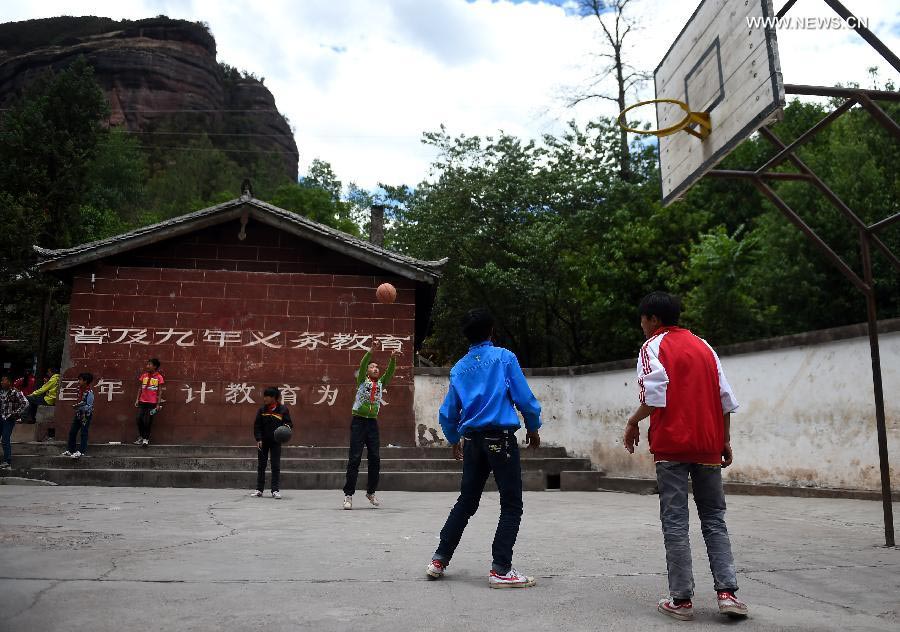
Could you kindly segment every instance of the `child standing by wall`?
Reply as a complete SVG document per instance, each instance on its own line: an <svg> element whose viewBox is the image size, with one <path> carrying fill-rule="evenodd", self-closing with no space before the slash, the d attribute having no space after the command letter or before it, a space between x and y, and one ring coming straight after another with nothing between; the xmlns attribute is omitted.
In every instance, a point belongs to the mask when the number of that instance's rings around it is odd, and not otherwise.
<svg viewBox="0 0 900 632"><path fill-rule="evenodd" d="M87 371L78 375L79 400L73 406L75 413L69 433L67 450L61 455L77 459L85 455L87 449L89 428L92 418L94 406L94 394L91 386L93 382L93 375ZM76 442L79 432L81 436L80 441L80 449L76 450Z"/></svg>
<svg viewBox="0 0 900 632"><path fill-rule="evenodd" d="M274 387L265 388L263 399L264 405L259 409L254 422L254 435L257 443L258 453L257 489L250 495L254 497L262 497L265 486L265 475L268 458L271 453L271 494L273 499L281 499L280 488L280 469L281 443L275 439L275 430L280 426L285 425L294 428L288 408L280 403L281 397L280 389Z"/></svg>

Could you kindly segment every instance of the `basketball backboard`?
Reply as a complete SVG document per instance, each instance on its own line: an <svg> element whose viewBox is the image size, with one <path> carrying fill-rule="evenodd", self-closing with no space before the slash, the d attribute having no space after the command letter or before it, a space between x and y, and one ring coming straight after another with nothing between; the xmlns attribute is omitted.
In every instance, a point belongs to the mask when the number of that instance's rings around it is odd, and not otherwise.
<svg viewBox="0 0 900 632"><path fill-rule="evenodd" d="M683 132L659 138L659 153L663 203L668 205L684 194L693 184L761 126L780 118L785 101L774 26L765 20L774 16L772 0L703 0L699 5L654 72L656 99L680 99L693 111L709 113L711 130L704 140ZM664 128L678 122L685 114L680 108L657 103L657 128ZM764 18L755 24L753 18Z"/></svg>

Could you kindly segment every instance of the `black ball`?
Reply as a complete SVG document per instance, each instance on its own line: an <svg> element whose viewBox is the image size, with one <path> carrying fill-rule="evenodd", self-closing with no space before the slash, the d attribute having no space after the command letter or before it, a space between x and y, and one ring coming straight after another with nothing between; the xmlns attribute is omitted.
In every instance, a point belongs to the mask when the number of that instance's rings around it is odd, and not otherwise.
<svg viewBox="0 0 900 632"><path fill-rule="evenodd" d="M292 428L286 425L282 425L277 428L274 432L274 437L276 441L280 443L284 443L290 440L292 436Z"/></svg>

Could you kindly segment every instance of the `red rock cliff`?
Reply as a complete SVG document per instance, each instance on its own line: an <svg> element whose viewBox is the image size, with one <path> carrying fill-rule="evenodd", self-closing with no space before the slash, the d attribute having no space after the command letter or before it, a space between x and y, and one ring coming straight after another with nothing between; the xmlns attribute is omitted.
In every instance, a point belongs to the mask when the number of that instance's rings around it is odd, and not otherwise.
<svg viewBox="0 0 900 632"><path fill-rule="evenodd" d="M158 133L165 131L209 132L211 141L218 147L243 150L229 155L238 164L253 163L260 155L278 155L283 163L286 175L293 181L297 177L298 150L287 121L277 110L273 95L260 81L225 68L216 61L216 41L203 24L160 17L146 20L117 22L107 18L87 17L59 17L0 25L0 103L8 102L43 70L63 68L82 55L93 65L98 82L107 94L112 112L110 122L115 125L124 124L129 130L149 132L157 144L183 145L190 136ZM260 150L268 153L256 154L245 150Z"/></svg>

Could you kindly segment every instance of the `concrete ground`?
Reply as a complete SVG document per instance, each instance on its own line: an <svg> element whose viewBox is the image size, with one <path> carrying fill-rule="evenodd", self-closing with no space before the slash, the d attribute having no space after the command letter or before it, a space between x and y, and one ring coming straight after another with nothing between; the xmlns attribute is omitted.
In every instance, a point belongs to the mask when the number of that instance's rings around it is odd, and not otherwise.
<svg viewBox="0 0 900 632"><path fill-rule="evenodd" d="M286 491L284 500L256 499L239 490L7 486L0 487L0 631L178 631L385 630L651 630L682 626L696 631L732 627L744 630L900 630L900 550L883 548L880 502L848 500L731 496L728 517L739 572L740 596L751 605L750 619L734 622L718 615L698 527L693 527L697 591L694 623L680 623L656 613L655 603L666 591L665 564L656 497L609 493L526 492L524 520L516 549L516 566L539 579L536 587L523 590L490 590L487 586L491 539L499 510L497 494L486 494L444 579L428 582L423 573L455 494L386 492L382 509L370 509L361 493L352 512L340 510L341 492Z"/></svg>

